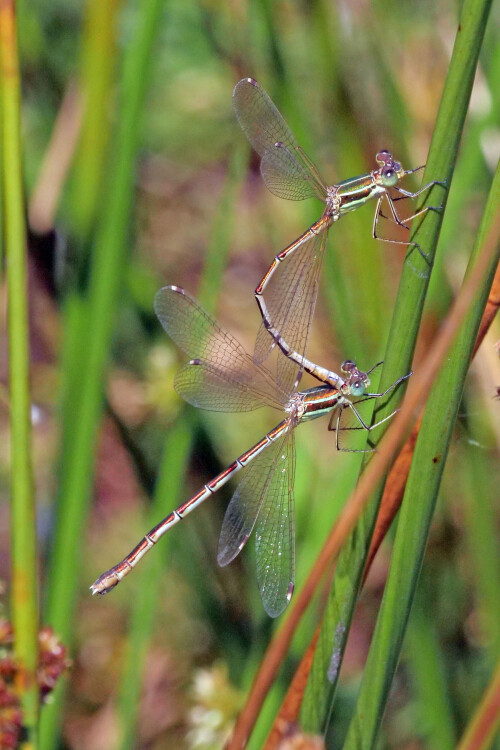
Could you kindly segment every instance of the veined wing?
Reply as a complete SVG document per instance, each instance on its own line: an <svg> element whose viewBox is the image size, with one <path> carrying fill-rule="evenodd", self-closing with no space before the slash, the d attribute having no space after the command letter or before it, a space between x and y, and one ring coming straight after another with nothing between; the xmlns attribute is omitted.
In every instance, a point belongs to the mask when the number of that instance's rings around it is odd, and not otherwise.
<svg viewBox="0 0 500 750"><path fill-rule="evenodd" d="M219 540L218 561L221 566L229 564L244 547L257 521L258 535L256 539L257 557L257 574L261 596L264 607L270 616L277 617L287 605L293 591L294 573L293 483L294 469L294 440L290 422L285 432L259 454L245 470L243 478L235 492L226 511Z"/></svg>
<svg viewBox="0 0 500 750"><path fill-rule="evenodd" d="M246 373L238 375L223 368L216 368L209 363L198 360L193 360L182 367L175 376L174 385L176 392L186 401L196 407L208 410L227 412L238 412L251 411L266 405L283 410L283 401L278 401L276 385L263 378L255 377L245 380Z"/></svg>
<svg viewBox="0 0 500 750"><path fill-rule="evenodd" d="M260 168L261 174L268 190L279 197L290 200L300 200L315 197L325 202L327 194L326 188L316 170L313 172L310 166L306 166L304 162L304 151L297 145L297 151L293 152L281 142L277 142L266 150L262 157Z"/></svg>
<svg viewBox="0 0 500 750"><path fill-rule="evenodd" d="M278 387L267 369L256 364L237 340L220 326L199 304L190 294L177 286L168 286L159 290L155 297L154 305L156 313L164 329L177 345L186 352L193 361L180 370L176 382L180 394L192 403L204 400L205 408L222 409L221 399L223 390L227 391L229 411L235 410L235 403L239 398L243 410L257 408L257 400L262 405L268 403L273 406L282 405L288 400L289 394L284 392ZM207 395L203 397L200 390L207 387ZM246 391L247 399L242 396Z"/></svg>
<svg viewBox="0 0 500 750"><path fill-rule="evenodd" d="M289 440L282 445L277 457L275 470L263 499L255 530L257 580L264 608L270 616L277 617L287 606L293 594L295 575L294 493L295 455L294 436L292 431Z"/></svg>
<svg viewBox="0 0 500 750"><path fill-rule="evenodd" d="M284 119L264 89L253 78L244 78L237 83L233 92L233 104L239 124L256 152L262 157L261 170L265 182L270 191L279 196L294 200L299 200L316 196L325 202L327 192L326 187L315 166L302 150Z"/></svg>
<svg viewBox="0 0 500 750"><path fill-rule="evenodd" d="M268 320L291 349L301 356L305 356L313 316L316 304L319 287L319 281L327 238L327 231L323 230L320 234L312 234L305 239L304 243L284 258L266 286L264 297L268 313ZM297 365L287 357L278 357L277 370L277 379L281 388L287 392L291 391L297 376ZM262 363L276 344L262 323L257 336L254 352L254 361L258 364Z"/></svg>

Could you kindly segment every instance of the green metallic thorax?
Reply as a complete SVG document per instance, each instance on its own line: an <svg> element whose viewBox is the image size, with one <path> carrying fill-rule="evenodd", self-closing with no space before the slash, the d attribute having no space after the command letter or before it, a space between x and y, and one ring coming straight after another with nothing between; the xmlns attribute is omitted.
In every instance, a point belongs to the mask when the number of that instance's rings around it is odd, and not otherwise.
<svg viewBox="0 0 500 750"><path fill-rule="evenodd" d="M339 401L342 397L339 390L330 386L320 385L303 391L305 411L300 421L304 421L314 419L322 416L328 413L338 405Z"/></svg>
<svg viewBox="0 0 500 750"><path fill-rule="evenodd" d="M346 213L354 210L363 205L372 199L378 197L386 191L384 187L376 183L371 173L349 179L340 183L337 187L336 195L340 200L340 214Z"/></svg>

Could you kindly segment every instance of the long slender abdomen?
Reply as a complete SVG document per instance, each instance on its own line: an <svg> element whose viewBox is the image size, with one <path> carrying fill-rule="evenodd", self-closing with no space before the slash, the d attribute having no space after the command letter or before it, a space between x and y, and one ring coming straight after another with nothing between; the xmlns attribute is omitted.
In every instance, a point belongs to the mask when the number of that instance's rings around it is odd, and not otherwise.
<svg viewBox="0 0 500 750"><path fill-rule="evenodd" d="M112 590L136 565L164 534L204 501L229 481L229 479L288 429L292 418L288 418L280 423L256 444L243 454L222 472L209 482L197 493L171 513L148 532L134 549L119 563L101 575L90 587L93 594L105 594Z"/></svg>

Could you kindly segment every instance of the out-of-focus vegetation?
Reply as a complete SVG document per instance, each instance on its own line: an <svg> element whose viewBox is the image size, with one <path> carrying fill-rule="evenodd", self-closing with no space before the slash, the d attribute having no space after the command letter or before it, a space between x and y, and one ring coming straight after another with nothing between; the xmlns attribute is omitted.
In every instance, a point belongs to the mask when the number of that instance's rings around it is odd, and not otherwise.
<svg viewBox="0 0 500 750"><path fill-rule="evenodd" d="M29 235L29 296L33 450L39 538L42 624L52 626L70 651L73 666L42 713L42 748L220 748L229 733L277 623L264 614L255 583L252 539L236 561L222 570L216 563L217 538L231 489L222 491L166 536L139 568L105 599L91 598L88 585L132 548L146 530L258 439L278 420L264 409L245 415L201 413L183 405L173 390L173 376L184 358L163 333L151 307L155 291L166 283L179 284L198 296L251 352L260 320L252 292L274 256L321 215L321 204L280 201L267 192L231 109L231 90L242 75L257 77L280 108L300 142L330 183L371 170L376 152L387 147L409 168L425 163L458 24L458 9L453 2L260 2L250 3L89 0L84 4L49 0L17 6L22 92L22 141ZM462 734L500 656L499 460L500 430L498 323L494 323L471 366L436 508L416 598L381 731L380 748L452 748ZM347 357L367 369L383 358L406 249L371 239L374 206L366 206L332 227L309 349L309 358L333 370ZM500 15L492 7L431 277L413 368L418 367L464 277L500 152ZM297 589L301 586L359 473L360 457L336 452L334 437L320 420L297 429L296 515ZM390 532L361 594L351 627L328 733L329 747L342 747L354 708L391 559ZM304 618L248 745L259 749L322 614L322 596ZM3 346L0 420L0 578L9 580L9 488L7 354ZM394 238L404 238L389 225L382 230Z"/></svg>

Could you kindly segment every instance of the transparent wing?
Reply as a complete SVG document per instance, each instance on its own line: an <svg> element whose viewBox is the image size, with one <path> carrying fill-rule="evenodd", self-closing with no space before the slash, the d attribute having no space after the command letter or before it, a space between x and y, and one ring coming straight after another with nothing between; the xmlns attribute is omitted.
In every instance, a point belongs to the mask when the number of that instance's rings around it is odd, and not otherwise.
<svg viewBox="0 0 500 750"><path fill-rule="evenodd" d="M262 158L261 170L266 184L271 191L280 197L298 200L316 196L322 200L326 199L326 187L313 163L303 152L285 121L266 92L254 79L244 78L237 83L233 92L233 104L239 124L253 147Z"/></svg>
<svg viewBox="0 0 500 750"><path fill-rule="evenodd" d="M287 606L293 593L295 569L294 500L293 492L295 465L294 437L292 432L289 439L283 446L277 457L276 468L263 499L255 530L257 580L264 608L271 617L277 617Z"/></svg>
<svg viewBox="0 0 500 750"><path fill-rule="evenodd" d="M234 373L230 375L227 371L213 368L208 363L187 363L177 372L174 383L175 391L189 403L196 407L214 411L231 412L241 412L254 410L266 404L282 409L281 404L274 399L272 389L266 390L267 382L261 383L262 389L258 391L258 384L255 380L243 383L243 379L235 380Z"/></svg>
<svg viewBox="0 0 500 750"><path fill-rule="evenodd" d="M281 262L267 284L264 295L270 322L280 333L282 338L292 350L301 356L305 355L319 288L319 281L327 238L327 230L319 234L310 236ZM277 372L277 381L281 388L287 392L292 390L297 374L297 365L287 357L278 357ZM256 364L262 364L276 344L263 323L257 335L253 357Z"/></svg>
<svg viewBox="0 0 500 750"><path fill-rule="evenodd" d="M257 549L257 573L263 606L271 617L277 616L286 606L293 590L294 572L293 495L294 458L294 442L292 428L289 423L286 432L257 456L245 470L244 476L233 496L226 511L219 540L218 561L221 566L227 565L237 556L247 541L258 518L257 526L260 538L256 539Z"/></svg>
<svg viewBox="0 0 500 750"><path fill-rule="evenodd" d="M326 187L314 173L302 162L280 141L266 149L262 157L260 168L263 179L270 192L279 197L290 200L302 200L308 198L316 197L326 202ZM303 154L301 149L297 146L299 155Z"/></svg>
<svg viewBox="0 0 500 750"><path fill-rule="evenodd" d="M248 397L243 411L257 406L250 407L251 397L274 406L284 404L288 399L289 394L281 391L274 381L270 373L263 367L256 365L238 341L220 326L198 303L190 294L177 286L168 286L159 290L155 297L154 305L155 311L164 329L177 345L184 350L194 361L181 370L176 381L180 394L192 403L202 399L200 391L205 380L208 390L212 386L212 396L207 392L206 403L212 398L210 409L219 402L224 388L228 389L228 399L234 399L236 393L242 394L246 390Z"/></svg>

